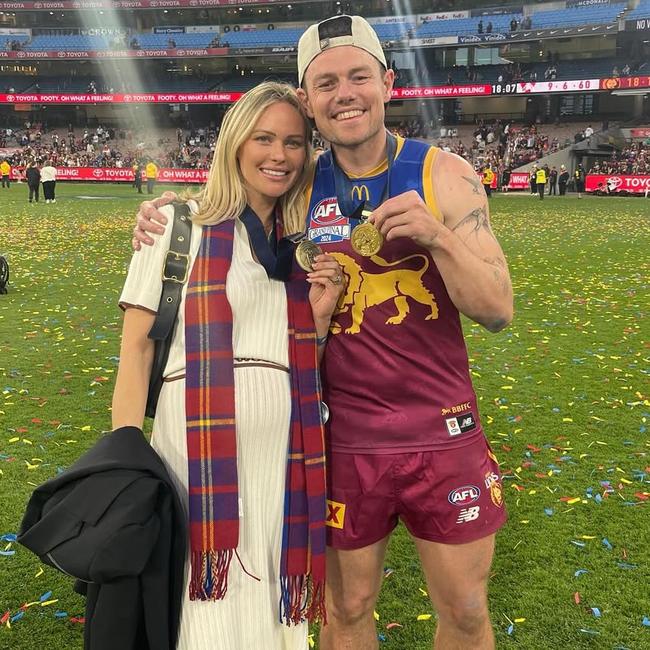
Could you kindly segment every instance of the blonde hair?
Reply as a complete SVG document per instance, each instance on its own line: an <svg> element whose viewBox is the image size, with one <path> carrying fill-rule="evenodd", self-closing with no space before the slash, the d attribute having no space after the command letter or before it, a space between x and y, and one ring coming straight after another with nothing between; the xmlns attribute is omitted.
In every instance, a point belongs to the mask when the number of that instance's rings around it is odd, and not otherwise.
<svg viewBox="0 0 650 650"><path fill-rule="evenodd" d="M237 155L241 147L250 136L263 112L270 106L279 102L284 102L295 108L304 120L305 152L305 161L302 172L290 190L277 200L283 216L285 234L304 231L306 210L304 193L311 174L311 126L294 88L288 84L276 82L264 82L249 91L226 112L217 141L207 183L194 199L200 204L193 221L202 225L213 225L228 219L234 219L243 212L247 202L245 183L237 159Z"/></svg>

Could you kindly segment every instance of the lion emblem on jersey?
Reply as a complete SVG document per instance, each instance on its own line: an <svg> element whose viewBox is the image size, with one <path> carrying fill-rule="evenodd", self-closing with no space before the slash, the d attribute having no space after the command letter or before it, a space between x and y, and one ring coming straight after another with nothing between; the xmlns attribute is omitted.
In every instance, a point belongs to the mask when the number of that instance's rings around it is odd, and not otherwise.
<svg viewBox="0 0 650 650"><path fill-rule="evenodd" d="M366 310L371 307L392 301L397 312L384 322L388 325L400 325L410 312L409 301L419 303L430 309L425 320L438 319L438 308L433 294L423 285L422 278L431 263L425 254L415 254L402 259L389 262L378 256L368 258L378 266L390 269L384 272L375 273L362 270L355 260L346 254L333 252L332 254L343 268L347 281L346 293L340 298L331 328L333 334L341 333L343 327L336 317L350 312L352 320L350 326L345 329L345 333L355 334L360 332ZM419 269L393 268L417 257L423 261Z"/></svg>

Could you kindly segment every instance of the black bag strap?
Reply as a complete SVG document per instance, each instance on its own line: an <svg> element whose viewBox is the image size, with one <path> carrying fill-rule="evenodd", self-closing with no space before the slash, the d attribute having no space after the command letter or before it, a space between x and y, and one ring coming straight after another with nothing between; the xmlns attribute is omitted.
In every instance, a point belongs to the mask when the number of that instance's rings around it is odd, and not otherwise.
<svg viewBox="0 0 650 650"><path fill-rule="evenodd" d="M183 287L188 278L190 258L189 254L191 239L192 225L189 206L185 203L175 202L170 247L166 254L162 272L163 288L156 318L148 335L155 343L155 348L148 393L145 415L154 418L160 392L163 382L163 373L169 356L174 329L182 296Z"/></svg>

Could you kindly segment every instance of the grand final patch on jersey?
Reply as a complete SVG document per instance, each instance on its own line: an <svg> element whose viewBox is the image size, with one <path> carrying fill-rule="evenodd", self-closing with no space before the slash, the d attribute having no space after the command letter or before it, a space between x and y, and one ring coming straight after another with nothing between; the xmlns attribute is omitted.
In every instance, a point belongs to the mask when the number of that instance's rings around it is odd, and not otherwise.
<svg viewBox="0 0 650 650"><path fill-rule="evenodd" d="M332 243L350 239L351 227L349 219L341 214L336 197L328 197L317 203L311 211L308 230L308 238L315 243Z"/></svg>

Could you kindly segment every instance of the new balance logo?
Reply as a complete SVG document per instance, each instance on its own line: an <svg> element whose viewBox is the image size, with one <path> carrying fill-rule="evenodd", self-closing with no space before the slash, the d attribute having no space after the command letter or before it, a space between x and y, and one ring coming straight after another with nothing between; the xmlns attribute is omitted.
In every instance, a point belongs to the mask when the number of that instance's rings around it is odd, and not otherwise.
<svg viewBox="0 0 650 650"><path fill-rule="evenodd" d="M468 508L461 510L457 519L455 523L460 524L476 520L479 516L480 510L480 506L476 506Z"/></svg>

